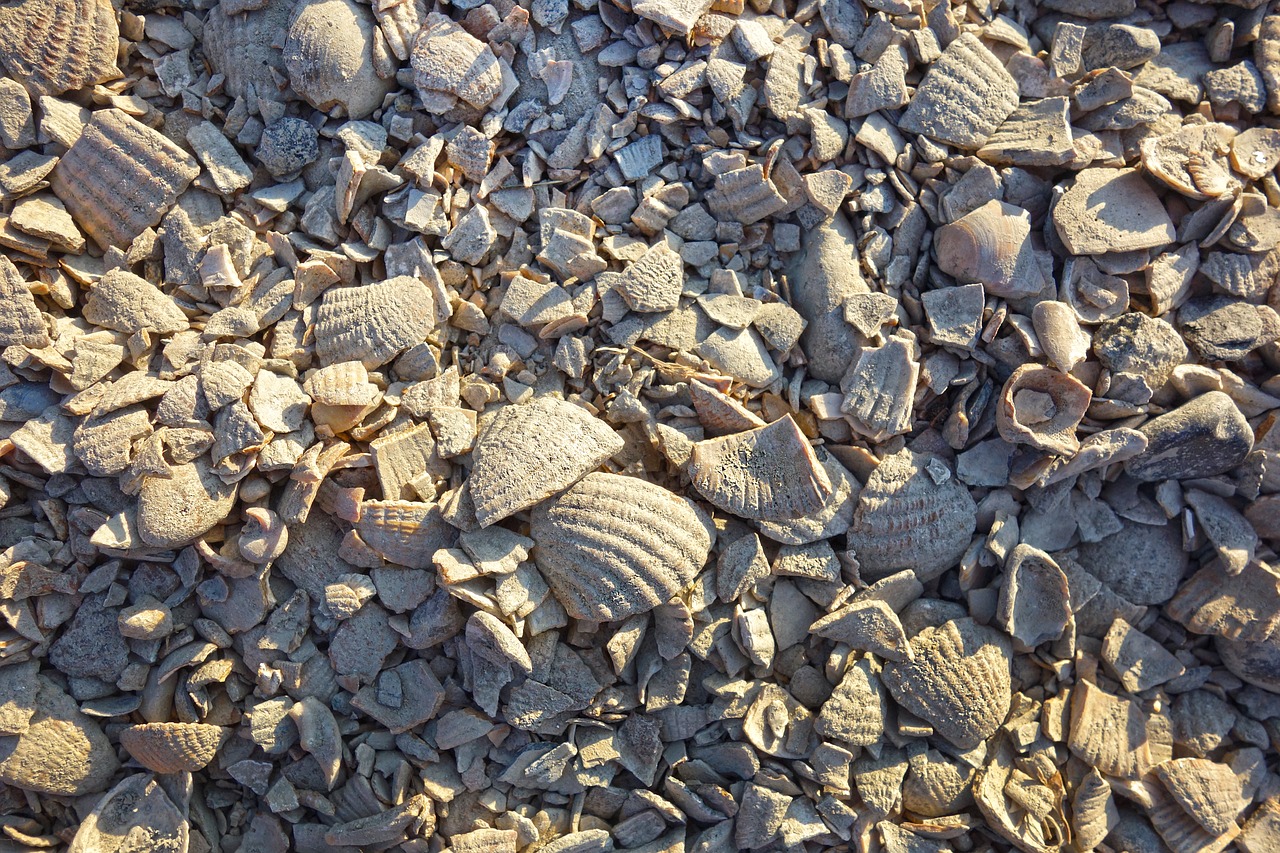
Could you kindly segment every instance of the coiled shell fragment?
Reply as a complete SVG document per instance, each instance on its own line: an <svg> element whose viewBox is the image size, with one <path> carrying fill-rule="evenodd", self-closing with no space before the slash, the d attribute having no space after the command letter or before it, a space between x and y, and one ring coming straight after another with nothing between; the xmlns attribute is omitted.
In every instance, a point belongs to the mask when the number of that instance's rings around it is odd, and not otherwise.
<svg viewBox="0 0 1280 853"><path fill-rule="evenodd" d="M605 424L574 404L545 396L527 405L510 405L501 410L480 436L473 454L474 464L468 483L478 523L487 526L531 506L572 485L624 447L623 439Z"/></svg>
<svg viewBox="0 0 1280 853"><path fill-rule="evenodd" d="M773 423L757 429L695 443L689 465L692 484L711 504L742 518L757 520L787 519L818 511L832 492L832 485L808 441L791 416L787 416Z"/></svg>
<svg viewBox="0 0 1280 853"><path fill-rule="evenodd" d="M110 0L20 0L0 5L0 63L11 77L25 84L30 92L40 95L55 95L119 77L120 72L116 65L119 35L116 13Z"/></svg>
<svg viewBox="0 0 1280 853"><path fill-rule="evenodd" d="M1001 404L997 411L997 425L1001 436L1011 443L1023 443L1039 449L1063 455L1072 455L1080 448L1076 430L1087 410L1093 395L1089 389L1073 376L1034 364L1023 364L1006 381L1001 397Z"/></svg>
<svg viewBox="0 0 1280 853"><path fill-rule="evenodd" d="M381 282L358 287L337 288L326 292L319 310L315 331L317 352L323 364L355 360L371 368L387 363L402 351L424 340L434 323L435 300L427 286L416 277L401 276Z"/></svg>
<svg viewBox="0 0 1280 853"><path fill-rule="evenodd" d="M138 234L157 223L201 170L194 158L163 135L117 109L97 110L80 136L49 175L52 190L60 198L78 226L103 247L127 247Z"/></svg>
<svg viewBox="0 0 1280 853"><path fill-rule="evenodd" d="M533 509L529 536L535 541L534 558L552 591L571 617L598 621L614 621L648 611L669 600L696 577L706 561L715 535L709 520L692 502L648 481L617 475L593 472L560 496Z"/></svg>
<svg viewBox="0 0 1280 853"><path fill-rule="evenodd" d="M207 766L213 758L222 740L222 730L219 726L196 723L161 722L131 726L120 731L120 742L134 759L150 770L159 773L195 772Z"/></svg>

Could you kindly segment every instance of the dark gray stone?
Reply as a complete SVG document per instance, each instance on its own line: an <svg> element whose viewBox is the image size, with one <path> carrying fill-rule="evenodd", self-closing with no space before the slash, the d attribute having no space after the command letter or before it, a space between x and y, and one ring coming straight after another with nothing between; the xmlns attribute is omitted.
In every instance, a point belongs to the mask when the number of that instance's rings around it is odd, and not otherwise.
<svg viewBox="0 0 1280 853"><path fill-rule="evenodd" d="M318 133L312 125L300 118L284 117L267 126L264 130L256 153L258 161L274 176L278 178L297 172L319 157Z"/></svg>
<svg viewBox="0 0 1280 853"><path fill-rule="evenodd" d="M1171 479L1191 479L1225 473L1241 463L1253 447L1253 435L1250 426L1229 396L1219 391L1211 391L1168 413L1143 424L1139 429L1149 438L1147 450L1125 463L1127 473L1136 479L1149 482Z"/></svg>
<svg viewBox="0 0 1280 853"><path fill-rule="evenodd" d="M87 596L71 621L50 649L49 660L60 672L72 677L93 678L108 682L117 682L129 662L129 650L125 640L118 630L118 609L103 607L103 595Z"/></svg>

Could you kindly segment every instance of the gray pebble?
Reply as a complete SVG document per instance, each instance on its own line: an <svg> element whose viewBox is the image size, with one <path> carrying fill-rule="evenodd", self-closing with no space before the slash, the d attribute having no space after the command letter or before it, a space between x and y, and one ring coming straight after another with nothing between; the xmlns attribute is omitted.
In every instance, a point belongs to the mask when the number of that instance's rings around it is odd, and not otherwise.
<svg viewBox="0 0 1280 853"><path fill-rule="evenodd" d="M1229 297L1217 295L1190 300L1179 312L1179 319L1187 341L1206 360L1235 361L1243 358L1254 349L1273 340L1280 329L1268 327L1258 306L1251 305Z"/></svg>
<svg viewBox="0 0 1280 853"><path fill-rule="evenodd" d="M1250 426L1229 396L1219 391L1211 391L1168 413L1143 424L1140 429L1148 438L1148 448L1126 463L1126 472L1138 480L1150 482L1173 478L1192 479L1211 476L1229 471L1241 462L1253 447L1253 435Z"/></svg>
<svg viewBox="0 0 1280 853"><path fill-rule="evenodd" d="M297 172L319 157L318 134L314 127L303 119L284 117L264 128L257 150L257 159L272 175L278 178Z"/></svg>

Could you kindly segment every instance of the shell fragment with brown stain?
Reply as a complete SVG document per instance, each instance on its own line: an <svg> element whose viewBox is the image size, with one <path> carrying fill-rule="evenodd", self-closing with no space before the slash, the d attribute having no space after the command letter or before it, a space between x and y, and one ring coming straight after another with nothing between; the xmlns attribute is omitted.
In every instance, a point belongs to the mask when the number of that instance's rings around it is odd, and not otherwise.
<svg viewBox="0 0 1280 853"><path fill-rule="evenodd" d="M540 502L574 484L624 447L623 439L605 424L574 404L553 397L542 397L527 405L509 405L500 410L480 436L473 452L474 463L468 484L479 525L487 526Z"/></svg>
<svg viewBox="0 0 1280 853"><path fill-rule="evenodd" d="M119 77L121 73L116 64L119 47L119 30L115 10L110 0L11 0L0 6L0 64L11 77L23 83L35 95L56 95Z"/></svg>
<svg viewBox="0 0 1280 853"><path fill-rule="evenodd" d="M694 579L708 558L715 531L703 513L690 501L646 480L594 472L553 500L538 505L532 512L530 534L535 543L534 559L552 591L571 617L598 621L614 621L648 611L669 600Z"/></svg>
<svg viewBox="0 0 1280 853"><path fill-rule="evenodd" d="M1141 144L1141 162L1147 171L1180 193L1190 198L1201 200L1220 196L1229 191L1233 182L1238 189L1240 183L1231 178L1227 156L1236 131L1228 125L1215 122L1182 127L1171 133L1144 139ZM1209 180L1210 174L1218 176L1216 183Z"/></svg>
<svg viewBox="0 0 1280 853"><path fill-rule="evenodd" d="M1012 653L1009 642L1000 632L981 626L969 619L949 621L938 627L925 629L911 639L914 660L886 664L883 679L891 694L898 703L933 726L936 732L961 749L971 749L992 735L1008 715L1012 696L1010 670Z"/></svg>
<svg viewBox="0 0 1280 853"><path fill-rule="evenodd" d="M435 299L430 289L419 278L401 276L381 282L357 287L339 288L327 291L319 309L315 332L317 352L323 364L355 360L370 368L385 364L405 349L423 341L435 322Z"/></svg>
<svg viewBox="0 0 1280 853"><path fill-rule="evenodd" d="M157 223L200 172L197 160L165 136L116 109L97 110L80 136L49 175L52 190L62 201L78 226L103 247L127 247L138 234Z"/></svg>
<svg viewBox="0 0 1280 853"><path fill-rule="evenodd" d="M770 425L746 432L705 440L695 444L689 466L691 481L699 493L715 506L742 518L757 520L787 519L818 511L832 492L832 485L810 444L792 417L788 415Z"/></svg>
<svg viewBox="0 0 1280 853"><path fill-rule="evenodd" d="M988 294L1006 297L1021 297L1037 293L1043 285L1030 243L1031 219L1027 210L996 200L992 200L938 230L935 235L935 252L940 269L961 283L981 283Z"/></svg>
<svg viewBox="0 0 1280 853"><path fill-rule="evenodd" d="M1071 691L1070 726L1068 745L1072 753L1104 774L1125 779L1136 779L1152 766L1146 716L1136 702L1127 698L1113 695L1087 681L1078 681Z"/></svg>
<svg viewBox="0 0 1280 853"><path fill-rule="evenodd" d="M905 568L913 569L923 581L936 577L959 561L976 526L976 506L966 487L949 473L940 481L939 467L946 469L945 463L931 455L904 450L882 460L869 477L861 493L848 534L849 545L855 551L865 578L875 580Z"/></svg>
<svg viewBox="0 0 1280 853"><path fill-rule="evenodd" d="M503 86L503 75L499 64L488 44L477 39L442 13L432 13L417 38L411 56L415 84L428 112L439 114L449 111L460 100L477 109L483 109L497 97Z"/></svg>
<svg viewBox="0 0 1280 853"><path fill-rule="evenodd" d="M197 723L162 722L131 726L120 731L120 742L133 758L149 770L165 774L198 771L207 766L213 758L222 740L222 730L219 726Z"/></svg>
<svg viewBox="0 0 1280 853"><path fill-rule="evenodd" d="M970 150L979 149L1018 105L1018 84L1000 61L974 34L966 32L950 44L937 62L933 62L898 124L902 130L925 135L951 145Z"/></svg>
<svg viewBox="0 0 1280 853"><path fill-rule="evenodd" d="M1001 437L1013 444L1023 443L1038 449L1068 456L1080 449L1076 429L1087 411L1092 395L1088 387L1070 375L1034 364L1023 364L1005 382L997 415L997 424Z"/></svg>
<svg viewBox="0 0 1280 853"><path fill-rule="evenodd" d="M1153 770L1173 800L1211 835L1220 836L1238 829L1237 820L1249 802L1242 792L1242 781L1231 766L1204 758L1191 757L1174 759L1157 765Z"/></svg>

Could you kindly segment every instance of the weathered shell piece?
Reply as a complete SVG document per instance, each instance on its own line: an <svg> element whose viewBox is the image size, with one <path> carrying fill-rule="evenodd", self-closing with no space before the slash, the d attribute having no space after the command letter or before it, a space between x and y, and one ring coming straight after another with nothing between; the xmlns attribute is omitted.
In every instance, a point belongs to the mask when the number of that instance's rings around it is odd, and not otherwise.
<svg viewBox="0 0 1280 853"><path fill-rule="evenodd" d="M615 287L632 310L639 312L651 312L670 311L677 307L684 282L683 260L663 242L648 249L640 259L626 268Z"/></svg>
<svg viewBox="0 0 1280 853"><path fill-rule="evenodd" d="M784 209L787 203L774 184L765 174L763 169L758 163L717 175L715 186L708 194L707 203L714 215L721 220L738 222L744 225L753 224Z"/></svg>
<svg viewBox="0 0 1280 853"><path fill-rule="evenodd" d="M1065 811L1065 790L1060 776L1031 775L1024 764L1015 759L1013 747L1003 739L994 755L988 755L987 764L976 773L973 783L973 794L982 815L994 831L1028 853L1059 853L1063 848L1061 841L1070 835ZM1025 807L1033 802L1035 806L1032 810Z"/></svg>
<svg viewBox="0 0 1280 853"><path fill-rule="evenodd" d="M1069 251L1077 255L1097 255L1112 252L1128 252L1165 245L1175 240L1175 229L1162 203L1136 169L1091 168L1080 172L1054 209L1053 220L1057 233Z"/></svg>
<svg viewBox="0 0 1280 853"><path fill-rule="evenodd" d="M534 558L552 591L571 617L599 621L614 621L648 611L670 599L695 577L706 561L715 535L710 523L692 502L646 480L593 472L560 496L533 509L529 536L535 541Z"/></svg>
<svg viewBox="0 0 1280 853"><path fill-rule="evenodd" d="M792 518L819 510L832 492L832 485L808 441L789 414L770 425L746 432L705 440L694 445L689 467L692 485L712 504L743 519L772 520Z"/></svg>
<svg viewBox="0 0 1280 853"><path fill-rule="evenodd" d="M0 303L6 307L0 314L0 347L25 346L36 348L47 346L49 342L49 335L35 299L18 270L7 256L0 255Z"/></svg>
<svg viewBox="0 0 1280 853"><path fill-rule="evenodd" d="M1030 243L1031 219L1027 210L996 200L992 200L938 230L935 235L935 252L940 270L954 277L962 284L980 282L987 294L1006 297L1028 296L1039 291L1042 285Z"/></svg>
<svg viewBox="0 0 1280 853"><path fill-rule="evenodd" d="M283 51L284 61L293 90L318 109L327 110L340 105L350 118L363 119L381 106L384 96L393 88L394 80L385 80L375 71L374 50L375 34L378 30L374 16L368 7L350 0L305 0L296 6Z"/></svg>
<svg viewBox="0 0 1280 853"><path fill-rule="evenodd" d="M189 324L186 316L171 298L149 282L123 269L116 269L108 272L91 290L83 308L85 319L99 326L131 334L146 329L162 334L169 334L187 329Z"/></svg>
<svg viewBox="0 0 1280 853"><path fill-rule="evenodd" d="M1151 759L1146 717L1139 706L1131 700L1110 694L1090 682L1080 681L1072 689L1071 697L1069 747L1074 754L1106 775L1127 779L1137 778L1151 766Z"/></svg>
<svg viewBox="0 0 1280 853"><path fill-rule="evenodd" d="M502 409L479 437L473 455L474 464L468 483L478 524L487 526L535 504L569 487L623 448L624 440L605 424L574 404L552 397L542 397L527 405L510 405Z"/></svg>
<svg viewBox="0 0 1280 853"><path fill-rule="evenodd" d="M442 14L434 13L428 17L426 25L417 37L410 61L415 73L414 82L430 112L444 113L460 99L475 108L482 108L492 102L502 88L502 74L498 61L487 44L475 38L460 26Z"/></svg>
<svg viewBox="0 0 1280 853"><path fill-rule="evenodd" d="M853 368L842 384L849 388L840 409L847 414L850 425L859 433L874 441L883 441L892 436L909 432L912 426L913 403L919 376L919 364L916 360L916 348L912 342L895 335L880 347L869 347L863 350Z"/></svg>
<svg viewBox="0 0 1280 853"><path fill-rule="evenodd" d="M856 553L865 579L878 579L901 569L913 569L923 581L937 576L957 562L963 553L976 526L976 506L966 487L954 478L941 459L909 450L904 450L882 460L867 481L860 495L848 536L849 545ZM947 476L941 483L934 477L940 466Z"/></svg>
<svg viewBox="0 0 1280 853"><path fill-rule="evenodd" d="M1072 611L1067 579L1057 564L1044 552L1025 544L1019 544L1011 552L1007 561L1005 584L1001 587L997 615L1000 623L1022 649L1033 649L1040 644L1060 637L1067 626Z"/></svg>
<svg viewBox="0 0 1280 853"><path fill-rule="evenodd" d="M397 500L363 501L356 528L364 542L380 555L391 562L417 569L426 569L432 566L431 558L438 549L450 546L454 533L453 528L445 522L438 504Z"/></svg>
<svg viewBox="0 0 1280 853"><path fill-rule="evenodd" d="M932 725L939 734L961 749L971 749L992 735L1008 715L1011 699L1010 671L1012 652L1007 639L1000 632L979 625L970 619L951 620L938 627L925 629L911 639L915 660L887 663L883 677L885 684L897 702Z"/></svg>
<svg viewBox="0 0 1280 853"><path fill-rule="evenodd" d="M979 149L1018 105L1018 84L1004 66L972 33L966 32L950 44L928 71L899 122L900 128L969 150Z"/></svg>
<svg viewBox="0 0 1280 853"><path fill-rule="evenodd" d="M54 95L120 77L116 59L119 46L119 31L115 10L109 0L25 0L0 6L0 63L10 76L25 84L34 95Z"/></svg>
<svg viewBox="0 0 1280 853"><path fill-rule="evenodd" d="M273 70L285 77L283 54L278 45L288 31L290 19L295 5L291 0L266 0L259 8L234 14L220 4L211 9L205 22L202 35L202 45L205 56L214 72L224 74L226 92L234 97L246 97L251 85L259 96L276 97L278 86Z"/></svg>
<svg viewBox="0 0 1280 853"><path fill-rule="evenodd" d="M385 364L405 349L424 340L435 321L435 300L430 290L419 278L401 276L381 282L359 287L338 288L327 291L319 309L316 330L317 353L324 364L354 360L361 361L369 369Z"/></svg>
<svg viewBox="0 0 1280 853"><path fill-rule="evenodd" d="M1259 642L1280 634L1280 572L1267 563L1256 561L1248 564L1237 574L1229 574L1221 563L1215 562L1203 567L1179 586L1177 592L1166 606L1167 614L1196 634L1212 634L1233 640Z"/></svg>
<svg viewBox="0 0 1280 853"><path fill-rule="evenodd" d="M1142 164L1147 171L1185 196L1201 200L1222 195L1230 189L1227 155L1231 140L1236 134L1234 129L1222 123L1208 123L1201 125L1188 125L1172 133L1145 139L1141 145ZM1212 186L1205 180L1210 166L1222 177L1218 186Z"/></svg>
<svg viewBox="0 0 1280 853"><path fill-rule="evenodd" d="M162 853L176 853L187 850L189 845L189 826L184 802L182 809L175 805L157 779L149 773L138 773L126 777L103 796L78 828L67 853L119 853L126 850L135 841L145 844L145 849Z"/></svg>
<svg viewBox="0 0 1280 853"><path fill-rule="evenodd" d="M1076 430L1087 411L1092 395L1087 386L1068 374L1033 364L1023 364L1005 382L997 412L997 424L1001 436L1008 442L1026 444L1039 449L1069 456L1080 448Z"/></svg>
<svg viewBox="0 0 1280 853"><path fill-rule="evenodd" d="M197 161L165 136L116 109L94 111L92 120L50 174L51 187L75 219L76 224L102 247L127 247L135 237L147 228L156 225L200 171Z"/></svg>
<svg viewBox="0 0 1280 853"><path fill-rule="evenodd" d="M852 522L857 498L861 487L855 477L829 453L824 448L816 448L815 453L832 485L832 492L820 509L794 519L772 520L761 520L757 524L761 534L773 541L789 545L801 545L845 534Z"/></svg>
<svg viewBox="0 0 1280 853"><path fill-rule="evenodd" d="M1241 780L1229 765L1207 759L1191 757L1174 759L1157 765L1153 770L1173 799L1210 834L1218 836L1237 828L1237 819L1248 803L1241 790Z"/></svg>
<svg viewBox="0 0 1280 853"><path fill-rule="evenodd" d="M866 656L849 667L827 701L823 705L815 725L815 731L824 737L837 739L853 746L867 746L875 743L883 737L888 708L888 698L879 673L875 671L872 659Z"/></svg>
<svg viewBox="0 0 1280 853"><path fill-rule="evenodd" d="M175 723L171 722L136 725L123 729L120 734L121 743L131 756L146 768L158 773L194 772L207 766L213 758L222 740L222 730L219 726L196 723Z"/></svg>
<svg viewBox="0 0 1280 853"><path fill-rule="evenodd" d="M801 345L809 360L809 372L813 377L832 383L838 383L846 373L859 349L858 333L845 319L843 306L850 296L869 293L870 289L861 273L857 248L857 236L844 213L837 213L831 220L804 235L802 250L789 270L795 309L805 318L807 325L801 337Z"/></svg>
<svg viewBox="0 0 1280 853"><path fill-rule="evenodd" d="M194 462L172 466L169 477L147 477L143 480L138 503L138 532L144 542L157 547L180 547L191 543L227 517L235 504L236 486L226 484L212 472L206 459L202 458Z"/></svg>

